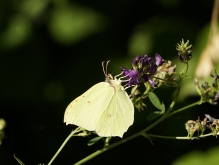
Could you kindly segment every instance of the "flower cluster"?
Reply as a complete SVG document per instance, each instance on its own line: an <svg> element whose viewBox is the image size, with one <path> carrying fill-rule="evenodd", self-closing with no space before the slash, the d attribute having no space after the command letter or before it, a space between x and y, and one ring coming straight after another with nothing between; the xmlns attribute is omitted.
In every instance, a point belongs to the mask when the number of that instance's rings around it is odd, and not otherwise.
<svg viewBox="0 0 219 165"><path fill-rule="evenodd" d="M219 76L215 70L215 75L211 74L211 77L215 78L214 79L213 84L212 82L212 87L210 86L208 82L204 82L201 86L200 88L197 78L196 80L195 78L195 83L196 89L198 93L201 97L201 102L210 102L208 103L216 105L217 103L218 98L219 100L219 87L218 80Z"/></svg>
<svg viewBox="0 0 219 165"><path fill-rule="evenodd" d="M185 125L186 129L188 133L188 134L187 138L188 137L192 138L195 134L196 132L197 134L197 136L203 135L205 130L208 129L210 129L213 134L213 135L217 135L217 134L219 131L219 120L214 118L207 114L205 114L205 117L202 122L200 119L200 117L198 117L198 119L196 121L192 120L188 120Z"/></svg>
<svg viewBox="0 0 219 165"><path fill-rule="evenodd" d="M178 57L181 62L185 62L186 63L190 60L192 59L192 45L189 45L189 39L185 44L183 38L180 44L177 44L176 48L178 52L178 56L180 57Z"/></svg>
<svg viewBox="0 0 219 165"><path fill-rule="evenodd" d="M209 120L209 124L207 126L212 132L214 135L218 135L217 134L219 131L219 120L214 118L207 114L205 114L205 117Z"/></svg>
<svg viewBox="0 0 219 165"><path fill-rule="evenodd" d="M199 118L195 121L193 120L189 120L185 123L185 127L188 133L187 137L192 138L197 131L197 134L198 136L203 135L205 130L206 130L207 126L207 118L204 118L203 122L202 120L201 122L200 117L197 117Z"/></svg>
<svg viewBox="0 0 219 165"><path fill-rule="evenodd" d="M177 78L176 78L172 76L176 74L175 69L176 71L176 65L172 66L172 62L170 61L165 61L162 65L157 68L157 73L156 71L155 77L159 78L156 82L158 83L158 87L159 86L164 82L168 85L176 86L174 85L175 83L173 82L176 82Z"/></svg>
<svg viewBox="0 0 219 165"><path fill-rule="evenodd" d="M162 65L163 61L163 59L157 52L155 55L155 60L151 60L153 59L147 55L142 55L144 56L137 55L132 61L132 69L128 69L123 67L120 69L123 71L123 75L129 80L127 83L128 87L129 86L139 85L141 83L148 82L154 87L156 87L157 86L152 77L156 72L158 67Z"/></svg>

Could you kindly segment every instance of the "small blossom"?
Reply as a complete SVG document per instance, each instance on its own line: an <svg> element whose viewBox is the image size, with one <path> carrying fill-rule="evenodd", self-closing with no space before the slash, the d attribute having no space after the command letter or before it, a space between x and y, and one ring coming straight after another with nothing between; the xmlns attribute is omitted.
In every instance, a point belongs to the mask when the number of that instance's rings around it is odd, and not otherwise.
<svg viewBox="0 0 219 165"><path fill-rule="evenodd" d="M178 56L180 57L178 57L181 62L186 62L186 63L190 60L192 59L192 45L189 45L189 41L188 39L186 43L185 44L183 38L180 44L177 44L176 49L178 52Z"/></svg>
<svg viewBox="0 0 219 165"><path fill-rule="evenodd" d="M194 120L189 120L185 123L185 127L188 133L187 137L190 138L192 138L194 134L197 130L196 123Z"/></svg>
<svg viewBox="0 0 219 165"><path fill-rule="evenodd" d="M214 122L216 119L207 114L205 114L205 116L210 122Z"/></svg>
<svg viewBox="0 0 219 165"><path fill-rule="evenodd" d="M158 66L162 65L163 61L162 62L162 58L157 52L155 55L156 62L155 62L157 66Z"/></svg>
<svg viewBox="0 0 219 165"><path fill-rule="evenodd" d="M195 83L196 89L198 93L201 97L201 102L210 102L208 103L216 105L217 103L218 98L218 94L219 92L214 90L216 89L215 88L210 86L209 86L208 82L204 82L201 86L200 88L197 78L196 80L195 78Z"/></svg>
<svg viewBox="0 0 219 165"><path fill-rule="evenodd" d="M210 76L214 78L214 82L213 82L212 86L218 89L218 84L219 74L218 76L216 69L215 71L215 75L211 74L212 75Z"/></svg>
<svg viewBox="0 0 219 165"><path fill-rule="evenodd" d="M157 68L157 73L156 71L155 77L157 77L161 79L157 80L159 83L158 85L160 86L164 81L165 80L169 82L174 82L177 80L172 76L176 74L175 69L176 71L176 65L172 66L172 62L170 61L165 61L162 65ZM162 79L164 80L161 80Z"/></svg>
<svg viewBox="0 0 219 165"><path fill-rule="evenodd" d="M138 74L138 72L133 69L129 70L123 67L121 68L123 72L124 77L125 75L129 81L128 81L127 85L130 86L135 85L139 85L140 83L140 78Z"/></svg>
<svg viewBox="0 0 219 165"><path fill-rule="evenodd" d="M209 120L207 121L208 125L207 123L207 128L211 129L212 133L217 136L217 135L219 131L219 120L214 118L207 114L205 114L205 117Z"/></svg>
<svg viewBox="0 0 219 165"><path fill-rule="evenodd" d="M129 81L128 81L127 85L130 86L136 85L140 85L140 83L149 82L152 86L156 87L157 86L152 77L156 72L158 67L161 65L162 65L163 61L162 57L157 53L155 55L155 59L153 62L152 58L147 55L142 55L144 56L137 55L132 61L132 69L127 69L123 67L120 69L123 71L123 75L126 76Z"/></svg>

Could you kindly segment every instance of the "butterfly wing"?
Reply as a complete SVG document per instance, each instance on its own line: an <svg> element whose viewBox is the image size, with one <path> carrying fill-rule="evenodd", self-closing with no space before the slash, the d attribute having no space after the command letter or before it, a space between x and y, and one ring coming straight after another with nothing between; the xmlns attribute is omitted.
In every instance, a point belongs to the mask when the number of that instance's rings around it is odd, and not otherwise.
<svg viewBox="0 0 219 165"><path fill-rule="evenodd" d="M66 109L64 116L64 121L66 124L73 124L81 127L85 129L90 131L94 131L96 128L96 126L102 115L104 111L107 107L113 96L113 88L109 87L109 83L104 82L100 82L92 87L80 96L78 97L70 103ZM112 90L108 90L108 88L112 88Z"/></svg>
<svg viewBox="0 0 219 165"><path fill-rule="evenodd" d="M134 108L132 103L126 92L121 85L115 85L115 86L108 82L102 82L95 85L88 90L83 94L71 102L67 108L65 112L64 119L65 124L73 124L81 127L87 130L91 131L95 131L100 136L105 137L114 136L118 136L122 137L129 127L129 126L133 124L134 116Z"/></svg>
<svg viewBox="0 0 219 165"><path fill-rule="evenodd" d="M134 108L133 104L130 99L125 90L124 91L122 85L115 93L114 88L109 88L106 90L113 90L113 96L107 107L102 114L96 128L96 131L98 135L104 137L113 136L117 136L122 137L124 133L124 131L125 133L131 124L132 126L134 119Z"/></svg>

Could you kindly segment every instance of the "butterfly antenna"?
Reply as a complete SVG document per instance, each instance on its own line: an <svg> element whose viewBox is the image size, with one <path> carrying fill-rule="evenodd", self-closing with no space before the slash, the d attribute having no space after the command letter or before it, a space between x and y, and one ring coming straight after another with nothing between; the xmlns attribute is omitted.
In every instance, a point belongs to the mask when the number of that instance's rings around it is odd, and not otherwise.
<svg viewBox="0 0 219 165"><path fill-rule="evenodd" d="M102 64L103 72L106 77L105 68L104 70L104 65L105 61L103 61Z"/></svg>
<svg viewBox="0 0 219 165"><path fill-rule="evenodd" d="M107 61L106 66L105 68L104 65L105 61L102 62L102 66L104 75L107 77L108 77L107 72L108 65L110 61L111 60Z"/></svg>
<svg viewBox="0 0 219 165"><path fill-rule="evenodd" d="M106 73L107 75L107 71L108 65L110 61L109 59L106 64Z"/></svg>

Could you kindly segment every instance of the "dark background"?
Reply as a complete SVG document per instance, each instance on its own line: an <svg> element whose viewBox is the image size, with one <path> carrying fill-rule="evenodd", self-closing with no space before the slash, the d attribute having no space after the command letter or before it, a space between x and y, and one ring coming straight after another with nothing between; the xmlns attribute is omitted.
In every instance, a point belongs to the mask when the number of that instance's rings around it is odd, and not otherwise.
<svg viewBox="0 0 219 165"><path fill-rule="evenodd" d="M195 46L200 40L200 34L203 29L210 22L213 1L199 0L158 0L150 1L128 0L114 0L108 1L92 0L33 0L7 1L1 0L0 6L0 117L5 119L7 123L5 131L6 137L0 146L0 165L7 165L18 164L13 157L13 153L26 164L48 163L59 147L75 126L66 126L63 122L64 111L70 102L93 85L104 80L101 64L102 61L111 60L108 71L114 75L120 72L120 66L131 67L131 59L138 54L147 54L153 57L155 53L159 53L166 59L173 59L177 57L175 46L182 38L187 39ZM196 150L204 151L219 144L215 137L191 141L187 140L172 140L154 139L153 146L147 138L139 137L108 151L86 163L89 164L167 164L171 164L175 160L189 151ZM218 107L205 104L176 115L157 126L149 132L168 136L186 136L187 132L184 128L184 123L190 119L196 120L198 116L204 117L205 112L218 117ZM101 141L90 147L86 146L90 138L75 137L70 140L53 163L55 165L71 165L102 147ZM140 130L150 124L146 119L147 114L155 110L147 100L147 107L144 112L135 111L135 123L123 137L126 137ZM172 98L172 88L163 88L156 91L161 100L168 106ZM188 104L198 101L199 97L188 97L175 107L179 108ZM120 138L114 138L114 142Z"/></svg>

